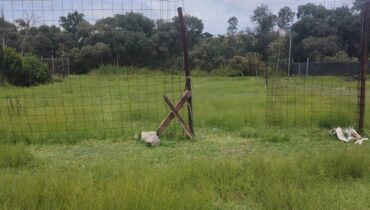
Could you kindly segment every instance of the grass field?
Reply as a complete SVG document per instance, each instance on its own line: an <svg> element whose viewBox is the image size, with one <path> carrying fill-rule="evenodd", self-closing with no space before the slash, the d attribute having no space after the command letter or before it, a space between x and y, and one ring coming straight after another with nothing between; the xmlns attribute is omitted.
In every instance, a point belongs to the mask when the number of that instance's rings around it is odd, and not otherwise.
<svg viewBox="0 0 370 210"><path fill-rule="evenodd" d="M98 80L93 74L61 82L29 89L2 87L0 98L13 98L13 107L7 99L2 102L1 123L3 131L0 147L0 209L370 209L370 142L361 146L340 143L331 136L328 129L318 126L309 128L301 126L279 128L267 124L265 116L266 102L266 91L263 79L250 78L194 77L194 110L197 139L193 142L182 138L164 138L161 147L150 148L134 139L133 134L139 129L155 129L167 111L160 99L162 92L172 93L171 99L175 101L183 87L175 78L174 83L163 85L165 80L172 75L153 75L149 78L133 77L124 82L124 77L106 77ZM131 106L132 115L121 115L131 107L118 103L123 100L139 102L152 101L152 107ZM29 138L23 137L22 132L30 128L27 122L35 122L37 131L44 131L45 135L36 134ZM62 108L63 104L76 104L73 117L64 115L69 110ZM42 106L56 107L41 114L37 108ZM144 95L137 94L146 84L150 84ZM127 92L134 93L132 98L124 98ZM71 87L76 87L78 91L71 93ZM12 127L17 121L21 127ZM100 88L91 89L94 84ZM6 123L13 119L14 124ZM169 91L172 86L176 92ZM127 86L136 88L128 90ZM19 101L14 100L18 95Z"/></svg>

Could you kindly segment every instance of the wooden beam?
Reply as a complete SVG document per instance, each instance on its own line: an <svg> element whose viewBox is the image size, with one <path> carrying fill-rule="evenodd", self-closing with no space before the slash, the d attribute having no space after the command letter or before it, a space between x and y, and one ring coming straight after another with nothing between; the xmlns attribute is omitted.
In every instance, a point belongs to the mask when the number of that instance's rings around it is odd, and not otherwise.
<svg viewBox="0 0 370 210"><path fill-rule="evenodd" d="M367 1L362 1L363 6L362 11L362 21L361 50L361 73L360 86L359 107L359 120L358 124L359 128L359 130L363 135L365 123L365 118L366 96L366 85L368 66L368 43L369 29L370 7L370 0L365 0Z"/></svg>
<svg viewBox="0 0 370 210"><path fill-rule="evenodd" d="M175 114L172 112L168 114L166 118L161 124L157 131L157 135L160 136L168 126L175 117ZM181 98L179 102L174 107L176 111L182 110L181 109L191 96L192 95L191 91L187 90L186 90L184 94Z"/></svg>
<svg viewBox="0 0 370 210"><path fill-rule="evenodd" d="M181 125L185 131L185 132L190 139L193 139L194 137L193 133L192 133L186 125L184 120L183 120L181 116L173 105L168 97L164 95L164 97L163 95L165 101L172 111L172 112L179 121Z"/></svg>
<svg viewBox="0 0 370 210"><path fill-rule="evenodd" d="M186 87L185 85L186 90L192 91L191 82L191 74L189 56L188 41L187 34L184 17L182 8L180 6L178 9L178 14L180 26L180 32L182 40L183 50L183 55L184 61L183 59L184 65L184 69L186 80ZM192 97L188 97L188 109L189 127L192 133L194 133L193 116L193 108Z"/></svg>

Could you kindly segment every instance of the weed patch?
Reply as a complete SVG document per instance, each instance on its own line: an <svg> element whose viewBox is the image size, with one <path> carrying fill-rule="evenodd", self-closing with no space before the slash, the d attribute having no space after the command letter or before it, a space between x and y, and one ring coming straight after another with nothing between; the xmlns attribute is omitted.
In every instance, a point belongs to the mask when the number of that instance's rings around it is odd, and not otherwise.
<svg viewBox="0 0 370 210"><path fill-rule="evenodd" d="M1 144L0 147L0 167L8 167L15 168L20 167L25 165L32 160L32 155L28 152L26 150L24 146L20 145L15 145Z"/></svg>

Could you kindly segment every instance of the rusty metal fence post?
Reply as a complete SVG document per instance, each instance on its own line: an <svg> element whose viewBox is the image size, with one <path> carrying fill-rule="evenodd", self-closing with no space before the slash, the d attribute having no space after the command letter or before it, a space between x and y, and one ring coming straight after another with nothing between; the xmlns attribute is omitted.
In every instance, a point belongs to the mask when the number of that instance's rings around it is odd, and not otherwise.
<svg viewBox="0 0 370 210"><path fill-rule="evenodd" d="M362 12L362 28L361 43L362 47L361 52L361 75L360 88L359 119L359 129L362 133L364 131L365 117L366 95L366 82L367 78L368 62L368 46L369 24L369 17L370 1L366 0L365 4L363 5Z"/></svg>
<svg viewBox="0 0 370 210"><path fill-rule="evenodd" d="M185 22L182 9L180 6L178 9L178 13L180 25L180 30L182 39L184 64L184 69L186 80L186 84L185 89L191 91L191 75L190 68L189 55L187 37L186 31ZM189 97L188 102L188 113L189 127L190 131L194 134L193 117L193 110L192 97Z"/></svg>

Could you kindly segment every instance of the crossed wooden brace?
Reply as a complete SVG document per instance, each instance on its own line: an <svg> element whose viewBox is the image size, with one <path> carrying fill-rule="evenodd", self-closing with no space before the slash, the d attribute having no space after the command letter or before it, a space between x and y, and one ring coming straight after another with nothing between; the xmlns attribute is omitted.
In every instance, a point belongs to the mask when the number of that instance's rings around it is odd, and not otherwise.
<svg viewBox="0 0 370 210"><path fill-rule="evenodd" d="M166 118L161 124L157 131L157 135L160 136L169 125L174 118L176 117L184 130L186 134L190 139L194 139L194 135L190 130L183 119L179 113L179 111L180 111L191 96L192 95L191 91L187 90L186 90L184 94L175 106L174 106L170 100L167 96L163 95L163 97L165 101L171 110L171 113L168 114Z"/></svg>

